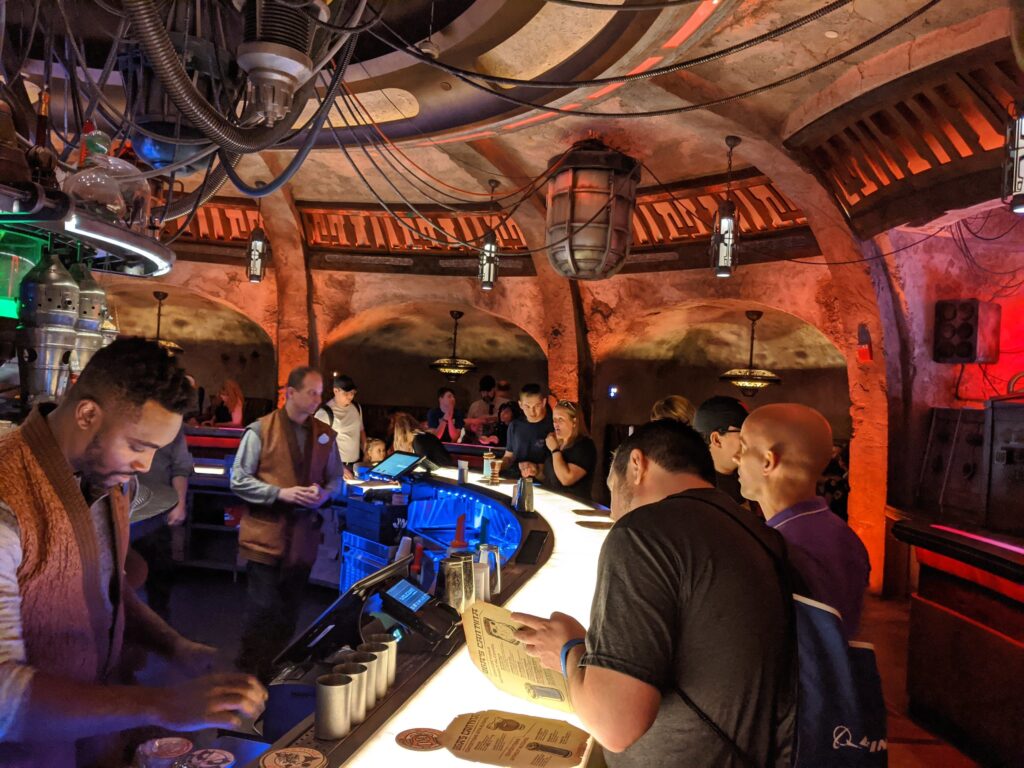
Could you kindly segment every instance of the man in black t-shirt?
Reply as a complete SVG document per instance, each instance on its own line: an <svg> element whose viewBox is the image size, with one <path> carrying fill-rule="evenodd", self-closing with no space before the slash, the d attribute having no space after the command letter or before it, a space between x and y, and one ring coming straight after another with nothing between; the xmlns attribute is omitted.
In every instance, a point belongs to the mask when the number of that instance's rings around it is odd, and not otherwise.
<svg viewBox="0 0 1024 768"><path fill-rule="evenodd" d="M515 613L512 619L524 625L517 636L544 666L566 674L573 706L584 726L603 746L609 768L680 766L789 766L792 758L796 694L794 629L789 624L789 595L784 592L765 546L782 556L783 540L766 526L754 525L724 493L713 488L714 467L706 446L694 429L675 421L660 420L640 426L617 450L609 477L614 524L602 549L589 631L568 615L557 613L546 619Z"/></svg>
<svg viewBox="0 0 1024 768"><path fill-rule="evenodd" d="M547 402L539 384L525 384L520 391L519 404L523 417L512 422L509 426L506 445L506 451L503 457L503 474L517 478L521 475L522 465L526 465L528 476L535 476L548 455L545 439L553 430L553 423L547 406Z"/></svg>

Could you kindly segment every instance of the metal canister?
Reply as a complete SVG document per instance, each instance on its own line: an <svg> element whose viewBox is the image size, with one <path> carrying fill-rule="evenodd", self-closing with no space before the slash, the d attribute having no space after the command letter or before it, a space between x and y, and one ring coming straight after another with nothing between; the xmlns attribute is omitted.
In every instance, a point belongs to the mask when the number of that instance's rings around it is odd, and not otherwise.
<svg viewBox="0 0 1024 768"><path fill-rule="evenodd" d="M461 614L470 605L475 601L475 594L473 570L473 555L469 553L456 553L444 559L441 563L442 572L444 579L444 601Z"/></svg>
<svg viewBox="0 0 1024 768"><path fill-rule="evenodd" d="M23 404L30 405L40 402L54 402L62 398L69 379L71 359L75 350L77 334L75 328L79 312L79 285L53 252L24 276L19 289L19 324L16 337Z"/></svg>
<svg viewBox="0 0 1024 768"><path fill-rule="evenodd" d="M478 552L478 562L486 566L488 573L488 585L487 589L490 597L500 593L502 588L501 573L501 560L500 551L497 545L492 545L484 543L479 545ZM494 567L492 571L490 564L493 556Z"/></svg>

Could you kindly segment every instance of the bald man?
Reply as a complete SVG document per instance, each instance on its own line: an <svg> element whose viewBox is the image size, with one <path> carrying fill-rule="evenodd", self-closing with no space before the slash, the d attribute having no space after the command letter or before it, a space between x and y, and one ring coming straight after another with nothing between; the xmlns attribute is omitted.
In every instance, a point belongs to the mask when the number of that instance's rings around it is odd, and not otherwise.
<svg viewBox="0 0 1024 768"><path fill-rule="evenodd" d="M867 587L870 566L865 546L844 521L830 511L824 499L817 495L817 483L831 457L833 441L831 429L826 419L816 410L799 404L772 404L754 410L743 423L740 434L740 447L736 457L742 495L759 503L769 526L777 530L786 541L790 561L805 583L810 597L833 607L840 612L847 638L854 637L859 627L864 593Z"/></svg>

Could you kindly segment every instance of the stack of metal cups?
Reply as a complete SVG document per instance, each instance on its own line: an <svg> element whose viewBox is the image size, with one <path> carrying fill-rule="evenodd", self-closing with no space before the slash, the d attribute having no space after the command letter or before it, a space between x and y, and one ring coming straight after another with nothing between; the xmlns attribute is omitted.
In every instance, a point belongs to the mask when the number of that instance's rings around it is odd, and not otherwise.
<svg viewBox="0 0 1024 768"><path fill-rule="evenodd" d="M392 635L382 633L365 636L366 642L358 645L355 650L336 654L333 659L340 662L332 668L332 675L324 677L342 676L349 680L349 695L348 712L349 728L365 721L369 714L385 697L389 688L394 684L397 672L397 641ZM319 699L318 700L317 722L320 720ZM318 738L327 738L319 736L320 731L318 726ZM342 738L334 736L329 738Z"/></svg>

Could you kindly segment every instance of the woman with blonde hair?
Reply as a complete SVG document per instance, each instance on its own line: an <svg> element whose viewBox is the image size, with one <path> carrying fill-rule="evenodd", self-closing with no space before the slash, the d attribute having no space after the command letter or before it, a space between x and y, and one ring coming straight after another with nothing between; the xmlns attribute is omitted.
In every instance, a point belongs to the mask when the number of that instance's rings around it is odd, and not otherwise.
<svg viewBox="0 0 1024 768"><path fill-rule="evenodd" d="M548 453L540 473L541 482L552 490L588 499L591 497L592 476L597 464L597 454L595 442L589 437L579 406L571 401L560 399L552 409L553 432L548 435L545 441Z"/></svg>
<svg viewBox="0 0 1024 768"><path fill-rule="evenodd" d="M391 431L393 435L392 447L394 451L412 453L426 458L439 466L452 467L454 463L450 455L439 438L435 435L421 429L418 421L411 414L404 412L396 412L391 417Z"/></svg>
<svg viewBox="0 0 1024 768"><path fill-rule="evenodd" d="M662 419L671 419L692 426L692 422L696 412L695 406L685 397L678 395L671 395L655 402L651 412L651 421Z"/></svg>
<svg viewBox="0 0 1024 768"><path fill-rule="evenodd" d="M223 384L218 395L220 402L214 412L214 418L208 423L214 426L233 427L243 427L243 409L245 399L240 385L235 380L227 379Z"/></svg>

